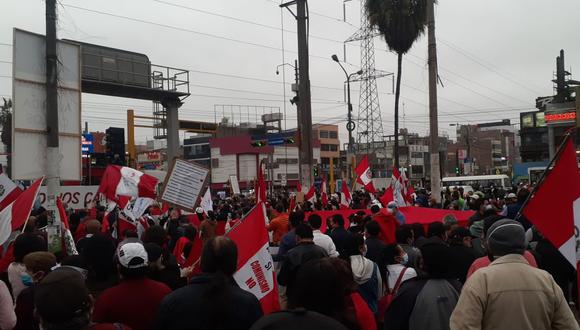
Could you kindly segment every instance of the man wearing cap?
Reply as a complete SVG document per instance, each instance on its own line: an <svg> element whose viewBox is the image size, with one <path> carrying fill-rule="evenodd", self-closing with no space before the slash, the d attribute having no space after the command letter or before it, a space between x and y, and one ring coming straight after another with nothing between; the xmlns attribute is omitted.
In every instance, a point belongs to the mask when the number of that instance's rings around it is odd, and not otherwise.
<svg viewBox="0 0 580 330"><path fill-rule="evenodd" d="M123 323L136 330L145 329L152 329L155 314L162 300L172 290L166 285L147 278L148 264L148 255L142 243L131 241L121 243L117 251L118 267L121 283L104 291L97 299L95 303L93 318L94 322L102 322L111 323L118 322Z"/></svg>
<svg viewBox="0 0 580 330"><path fill-rule="evenodd" d="M404 214L401 213L396 202L394 201L392 201L387 204L387 211L388 213L393 215L401 225L405 224L406 223L406 219L404 215Z"/></svg>
<svg viewBox="0 0 580 330"><path fill-rule="evenodd" d="M547 272L531 267L523 256L525 249L525 232L523 227L513 220L506 219L495 222L487 231L487 246L494 260L489 266L475 272L464 285L457 305L451 317L450 329L501 329L506 328L515 329L580 329L564 296L561 289Z"/></svg>

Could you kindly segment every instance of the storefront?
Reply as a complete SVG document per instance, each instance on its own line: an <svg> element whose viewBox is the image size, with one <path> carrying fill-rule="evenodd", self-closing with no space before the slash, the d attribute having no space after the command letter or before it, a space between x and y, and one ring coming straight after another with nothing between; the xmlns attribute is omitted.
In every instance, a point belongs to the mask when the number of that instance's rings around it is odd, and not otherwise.
<svg viewBox="0 0 580 330"><path fill-rule="evenodd" d="M554 155L565 134L572 128L576 126L576 106L575 102L567 102L565 103L555 103L547 105L544 117L545 122L548 129L548 137L549 155L551 159Z"/></svg>

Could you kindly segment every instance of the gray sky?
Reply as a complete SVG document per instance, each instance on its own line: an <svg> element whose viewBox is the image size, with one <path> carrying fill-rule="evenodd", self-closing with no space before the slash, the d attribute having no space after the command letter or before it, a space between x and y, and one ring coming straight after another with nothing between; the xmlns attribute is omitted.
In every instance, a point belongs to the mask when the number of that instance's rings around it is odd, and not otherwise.
<svg viewBox="0 0 580 330"><path fill-rule="evenodd" d="M284 61L292 63L296 56L296 22L289 12L279 10L277 0L215 0L209 1L189 0L103 0L97 1L63 0L59 8L59 38L68 38L147 54L153 63L192 70L190 74L192 96L187 99L180 113L180 118L214 122L214 104L238 104L256 106L286 107L288 129L296 126L295 107L285 100L291 97L290 85L285 85L286 99L283 94L282 74L275 75L276 66ZM533 109L536 96L552 95L552 75L555 68L555 58L561 49L566 50L566 66L578 80L580 73L574 70L580 66L579 20L580 0L489 0L481 1L459 0L440 0L436 8L439 72L445 87L439 87L440 130L454 137L455 133L450 123L477 123L508 119L519 123L519 112ZM343 102L343 71L329 58L334 52L342 58L342 42L356 30L360 23L360 1L347 2L347 22L342 22L342 0L310 0L310 74L313 103L313 121L340 124L342 141L346 143L346 106ZM401 126L423 134L428 131L428 78L426 62L426 37L421 37L403 62L402 110ZM11 76L12 48L3 44L12 44L12 27L44 34L44 2L37 0L4 0L0 25L0 95L11 95L11 80L1 76ZM83 94L83 121L89 121L90 129L103 131L108 126L125 127L126 109L132 106L138 114L151 115L151 104L143 101ZM391 79L379 80L380 103L385 134L392 134L394 95L390 95ZM375 43L377 69L393 72L396 68L396 55L386 51L386 43L377 36ZM347 45L347 70L358 71L360 46ZM151 129L137 129L137 142L153 138ZM353 95L355 117L358 110L358 85L354 84ZM286 67L286 82L293 80L292 68ZM282 21L286 32L280 31Z"/></svg>

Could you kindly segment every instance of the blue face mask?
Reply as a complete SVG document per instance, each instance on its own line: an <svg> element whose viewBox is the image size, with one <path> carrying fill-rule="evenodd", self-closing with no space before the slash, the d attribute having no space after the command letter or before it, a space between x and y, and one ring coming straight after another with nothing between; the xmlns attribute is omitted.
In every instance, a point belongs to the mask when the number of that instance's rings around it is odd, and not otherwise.
<svg viewBox="0 0 580 330"><path fill-rule="evenodd" d="M32 286L34 282L31 276L27 273L23 273L22 275L21 273L21 280L24 286L28 287Z"/></svg>
<svg viewBox="0 0 580 330"><path fill-rule="evenodd" d="M409 258L408 254L405 253L402 257L402 259L401 264L404 265L408 264Z"/></svg>

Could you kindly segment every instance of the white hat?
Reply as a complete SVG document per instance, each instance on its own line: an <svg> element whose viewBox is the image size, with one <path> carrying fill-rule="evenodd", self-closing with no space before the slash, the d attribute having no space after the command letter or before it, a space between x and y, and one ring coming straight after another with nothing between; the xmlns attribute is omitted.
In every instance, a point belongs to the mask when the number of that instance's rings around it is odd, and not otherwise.
<svg viewBox="0 0 580 330"><path fill-rule="evenodd" d="M197 213L204 213L204 209L201 207L197 207L195 211Z"/></svg>
<svg viewBox="0 0 580 330"><path fill-rule="evenodd" d="M137 268L144 267L148 265L148 255L142 243L138 242L129 242L122 245L118 248L117 254L119 262L122 266L128 268L132 269Z"/></svg>
<svg viewBox="0 0 580 330"><path fill-rule="evenodd" d="M512 199L517 198L516 194L514 193L509 193L507 196L508 199Z"/></svg>
<svg viewBox="0 0 580 330"><path fill-rule="evenodd" d="M473 195L469 197L475 200L478 200L480 198L478 194L473 194Z"/></svg>

